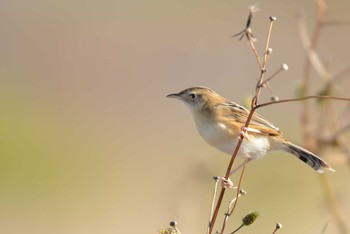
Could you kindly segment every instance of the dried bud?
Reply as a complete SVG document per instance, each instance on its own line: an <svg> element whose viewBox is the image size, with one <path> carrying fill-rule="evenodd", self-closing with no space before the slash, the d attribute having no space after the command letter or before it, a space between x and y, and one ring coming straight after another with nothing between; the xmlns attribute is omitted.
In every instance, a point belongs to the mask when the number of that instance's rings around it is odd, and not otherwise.
<svg viewBox="0 0 350 234"><path fill-rule="evenodd" d="M170 224L171 227L175 227L177 224L177 222L175 221L171 221Z"/></svg>
<svg viewBox="0 0 350 234"><path fill-rule="evenodd" d="M254 212L252 213L251 213L247 215L242 219L243 225L247 226L252 224L256 219L259 215L259 213L258 212Z"/></svg>
<svg viewBox="0 0 350 234"><path fill-rule="evenodd" d="M268 18L272 21L276 21L277 19L275 16L271 16Z"/></svg>
<svg viewBox="0 0 350 234"><path fill-rule="evenodd" d="M165 229L161 229L157 231L161 234L181 234L181 233L177 227L176 228L177 222L175 221L171 221L170 224L171 227Z"/></svg>
<svg viewBox="0 0 350 234"><path fill-rule="evenodd" d="M240 194L243 196L247 194L247 192L245 190L241 189L240 190Z"/></svg>
<svg viewBox="0 0 350 234"><path fill-rule="evenodd" d="M285 64L282 64L281 68L286 71L289 69L288 65L284 63Z"/></svg>
<svg viewBox="0 0 350 234"><path fill-rule="evenodd" d="M272 96L271 99L271 101L275 101L274 102L279 100L279 97L275 96Z"/></svg>
<svg viewBox="0 0 350 234"><path fill-rule="evenodd" d="M282 228L282 224L280 223L276 223L276 230L281 229Z"/></svg>

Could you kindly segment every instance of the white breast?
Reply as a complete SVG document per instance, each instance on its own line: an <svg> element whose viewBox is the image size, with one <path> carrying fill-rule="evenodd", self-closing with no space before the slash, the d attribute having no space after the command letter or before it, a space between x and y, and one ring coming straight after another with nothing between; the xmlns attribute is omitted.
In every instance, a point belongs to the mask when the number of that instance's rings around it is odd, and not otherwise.
<svg viewBox="0 0 350 234"><path fill-rule="evenodd" d="M198 132L204 139L207 143L216 148L230 155L232 155L239 140L237 134L233 134L229 128L223 123L218 122L214 121L208 121L208 119L195 119L196 124ZM269 141L266 136L253 136L253 135L248 138L250 139L245 139L240 148L239 155L247 155L258 158L264 156L269 149L270 145Z"/></svg>

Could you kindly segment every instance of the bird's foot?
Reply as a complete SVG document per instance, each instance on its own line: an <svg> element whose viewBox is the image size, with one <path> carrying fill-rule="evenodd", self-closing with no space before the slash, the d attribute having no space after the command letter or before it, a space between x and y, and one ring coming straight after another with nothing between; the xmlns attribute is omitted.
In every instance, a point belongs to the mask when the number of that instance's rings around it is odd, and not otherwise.
<svg viewBox="0 0 350 234"><path fill-rule="evenodd" d="M239 133L241 133L239 137L240 140L243 140L244 138L248 140L250 138L248 134L248 132L249 128L244 126L241 127L241 132Z"/></svg>
<svg viewBox="0 0 350 234"><path fill-rule="evenodd" d="M226 179L225 177L220 177L221 183L222 188L229 189L235 189L238 187L234 187L233 182L229 179L231 178Z"/></svg>

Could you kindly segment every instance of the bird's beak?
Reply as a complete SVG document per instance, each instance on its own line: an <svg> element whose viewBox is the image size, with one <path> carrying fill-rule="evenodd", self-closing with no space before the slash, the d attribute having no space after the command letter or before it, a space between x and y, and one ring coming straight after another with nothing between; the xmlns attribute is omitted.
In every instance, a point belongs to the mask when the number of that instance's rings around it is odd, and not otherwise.
<svg viewBox="0 0 350 234"><path fill-rule="evenodd" d="M181 96L177 93L172 93L174 94L170 94L165 97L171 98L174 98L179 99L180 97Z"/></svg>

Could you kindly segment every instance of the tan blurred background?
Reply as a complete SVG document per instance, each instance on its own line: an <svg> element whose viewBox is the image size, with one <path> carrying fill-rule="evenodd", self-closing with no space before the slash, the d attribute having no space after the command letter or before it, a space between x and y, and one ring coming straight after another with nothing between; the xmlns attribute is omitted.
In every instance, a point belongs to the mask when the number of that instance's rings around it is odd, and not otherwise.
<svg viewBox="0 0 350 234"><path fill-rule="evenodd" d="M224 174L229 157L206 145L197 134L189 114L180 103L165 98L166 94L197 85L209 86L230 99L240 103L252 94L259 71L247 43L230 37L244 28L249 7L255 1L200 0L159 0L69 1L20 0L0 2L0 98L1 104L0 127L0 233L156 233L157 229L167 226L170 220L177 220L183 233L205 233L213 183L210 177ZM242 229L241 233L272 233L275 223L280 221L284 226L283 233L319 233L330 218L317 174L291 156L273 154L248 166L243 186L249 193L240 202L228 230L232 230L240 224L240 218L251 211L259 211L261 216L253 226ZM315 15L315 1L292 1L264 0L257 6L261 9L252 22L259 48L263 48L268 25L268 16L273 15L277 17L271 42L273 53L269 67L270 72L278 69L282 63L288 63L290 71L279 75L270 86L280 98L293 97L302 76L305 55L298 36L295 16L297 12L304 12L311 29ZM325 59L330 71L335 72L349 65L349 46L350 30L344 26L325 29L320 41L320 55ZM287 104L265 108L259 112L281 128L289 139L301 144L298 104ZM342 214L348 220L350 213L349 169L344 165L330 162L338 172L329 176ZM328 19L350 20L348 11L350 4L349 0L339 0L330 2ZM326 233L337 233L332 219ZM349 88L349 78L341 84Z"/></svg>

